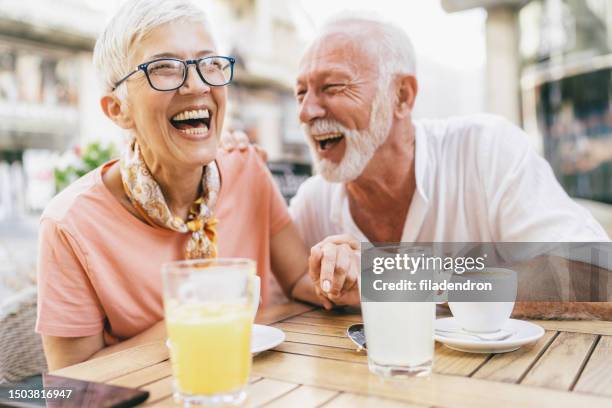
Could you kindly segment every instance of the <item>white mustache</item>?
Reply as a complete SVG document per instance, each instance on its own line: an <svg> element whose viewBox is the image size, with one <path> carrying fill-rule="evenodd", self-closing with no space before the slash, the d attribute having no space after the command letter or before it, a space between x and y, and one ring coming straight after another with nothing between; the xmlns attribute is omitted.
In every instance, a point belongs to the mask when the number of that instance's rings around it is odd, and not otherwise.
<svg viewBox="0 0 612 408"><path fill-rule="evenodd" d="M337 132L342 133L348 133L351 131L346 128L336 121L329 119L319 119L314 122L310 123L304 123L302 126L306 134L312 137L314 135Z"/></svg>

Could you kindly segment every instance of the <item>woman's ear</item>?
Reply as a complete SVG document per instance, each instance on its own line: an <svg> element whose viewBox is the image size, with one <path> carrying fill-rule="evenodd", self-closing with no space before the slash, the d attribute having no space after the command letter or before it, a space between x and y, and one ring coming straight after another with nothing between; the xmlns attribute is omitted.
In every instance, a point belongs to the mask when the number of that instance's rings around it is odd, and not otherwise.
<svg viewBox="0 0 612 408"><path fill-rule="evenodd" d="M131 118L126 100L122 100L112 93L110 93L103 96L100 101L101 107L106 116L116 124L124 129L130 129L134 127L133 119Z"/></svg>
<svg viewBox="0 0 612 408"><path fill-rule="evenodd" d="M396 102L395 113L400 117L407 117L412 111L416 98L418 87L416 77L412 75L402 75L397 78L396 87Z"/></svg>

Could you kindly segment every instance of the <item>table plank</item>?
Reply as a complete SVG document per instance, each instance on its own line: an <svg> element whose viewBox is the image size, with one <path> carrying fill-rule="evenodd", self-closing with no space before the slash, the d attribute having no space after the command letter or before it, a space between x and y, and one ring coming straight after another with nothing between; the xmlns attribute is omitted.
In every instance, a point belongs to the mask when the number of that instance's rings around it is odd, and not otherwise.
<svg viewBox="0 0 612 408"><path fill-rule="evenodd" d="M404 402L370 396L367 396L350 393L341 393L340 395L322 406L326 408L370 408L374 407L379 408L415 408L424 407L424 405L408 404Z"/></svg>
<svg viewBox="0 0 612 408"><path fill-rule="evenodd" d="M563 390L569 390L572 385L579 374L583 364L586 360L597 337L596 335L570 332L561 332L554 340L541 357L521 382L521 384Z"/></svg>
<svg viewBox="0 0 612 408"><path fill-rule="evenodd" d="M311 356L322 358L334 359L343 361L356 362L364 364L367 364L367 356L365 351L357 352L355 348L351 350L350 349L300 343L285 342L275 348L276 351L285 352L295 354Z"/></svg>
<svg viewBox="0 0 612 408"><path fill-rule="evenodd" d="M415 378L408 381L385 381L368 371L367 365L271 351L261 354L253 366L253 374L296 383L354 393L368 393L369 395L425 405L445 406L473 408L497 406L510 406L531 407L554 406L558 408L582 406L597 407L609 406L610 399L590 395L524 386L449 375L434 374L429 378Z"/></svg>
<svg viewBox="0 0 612 408"><path fill-rule="evenodd" d="M162 362L116 378L107 382L110 384L132 388L138 388L144 385L172 375L170 360L167 360Z"/></svg>
<svg viewBox="0 0 612 408"><path fill-rule="evenodd" d="M574 391L580 392L584 392L612 397L612 337L603 335L600 339L583 372L575 386Z"/></svg>
<svg viewBox="0 0 612 408"><path fill-rule="evenodd" d="M468 376L480 367L491 355L487 354L465 353L450 349L442 344L437 342L436 343L434 357L434 364L433 366L434 372L442 374Z"/></svg>
<svg viewBox="0 0 612 408"><path fill-rule="evenodd" d="M326 318L331 318L337 321L341 321L351 323L361 323L362 319L361 314L357 311L350 309L347 311L339 310L335 310L327 311L319 308L312 311L307 312L300 314L305 317Z"/></svg>
<svg viewBox="0 0 612 408"><path fill-rule="evenodd" d="M351 350L355 350L356 348L355 344L347 337L342 338L340 337L309 334L301 333L289 332L285 332L286 337L286 341L298 343L312 344L319 345L343 348Z"/></svg>
<svg viewBox="0 0 612 408"><path fill-rule="evenodd" d="M603 335L612 336L612 321L599 321L577 320L576 321L564 320L557 321L553 320L535 320L531 322L541 326L547 330L552 330L556 331L581 333Z"/></svg>
<svg viewBox="0 0 612 408"><path fill-rule="evenodd" d="M249 386L249 393L247 401L247 406L256 407L268 403L298 387L298 384L271 379L265 378Z"/></svg>
<svg viewBox="0 0 612 408"><path fill-rule="evenodd" d="M315 310L317 307L301 303L293 302L267 307L259 310L256 316L255 322L259 324L267 325L278 322L285 319L302 314L306 312Z"/></svg>
<svg viewBox="0 0 612 408"><path fill-rule="evenodd" d="M323 326L340 328L346 330L350 325L356 322L349 322L340 320L330 317L316 317L301 315L300 315L284 320L283 322L291 323L295 323L306 324L316 326Z"/></svg>
<svg viewBox="0 0 612 408"><path fill-rule="evenodd" d="M51 374L88 381L106 382L113 379L139 370L161 362L169 358L167 348L162 340L141 345L106 356L91 360L51 372Z"/></svg>
<svg viewBox="0 0 612 408"><path fill-rule="evenodd" d="M340 393L339 392L317 387L307 386L302 385L282 396L265 405L266 408L284 408L289 407L312 408L317 408Z"/></svg>
<svg viewBox="0 0 612 408"><path fill-rule="evenodd" d="M298 333L311 334L331 336L346 338L346 328L342 328L326 326L318 326L296 323L281 322L271 325L287 332L294 332Z"/></svg>
<svg viewBox="0 0 612 408"><path fill-rule="evenodd" d="M552 331L546 331L543 337L536 342L529 345L524 346L514 352L496 354L474 373L473 377L478 378L496 381L515 383L521 380L549 346L558 332Z"/></svg>

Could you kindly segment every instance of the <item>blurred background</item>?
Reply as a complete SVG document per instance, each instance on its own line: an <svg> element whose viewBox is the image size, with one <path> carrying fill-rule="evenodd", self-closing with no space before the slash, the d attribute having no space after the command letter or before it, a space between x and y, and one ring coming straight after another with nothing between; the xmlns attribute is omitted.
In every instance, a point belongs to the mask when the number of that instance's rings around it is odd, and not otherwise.
<svg viewBox="0 0 612 408"><path fill-rule="evenodd" d="M415 117L439 118L485 111L501 115L527 130L535 147L551 164L562 186L612 231L612 110L610 106L612 62L612 2L603 0L379 0L375 2L356 0L196 0L208 13L222 51L238 59L235 81L230 87L230 104L226 123L229 128L245 130L252 141L260 144L269 152L270 166L287 200L311 171L308 149L300 130L292 91L298 60L318 25L337 12L350 9L372 12L405 28L416 46L419 89ZM121 132L100 112L98 83L91 62L93 42L122 0L63 0L0 0L0 298L33 281L37 222L40 212L57 191L90 169L116 155L123 143Z"/></svg>

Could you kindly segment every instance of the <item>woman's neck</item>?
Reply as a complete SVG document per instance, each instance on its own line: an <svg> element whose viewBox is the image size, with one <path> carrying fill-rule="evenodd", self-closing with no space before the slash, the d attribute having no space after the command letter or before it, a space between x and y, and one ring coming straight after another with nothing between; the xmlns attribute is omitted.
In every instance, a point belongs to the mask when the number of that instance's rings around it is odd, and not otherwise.
<svg viewBox="0 0 612 408"><path fill-rule="evenodd" d="M203 172L203 167L188 170L168 169L162 167L153 168L155 169L150 168L151 173L161 189L167 204L174 215L186 220L190 209L195 200L201 195L201 183Z"/></svg>
<svg viewBox="0 0 612 408"><path fill-rule="evenodd" d="M186 220L190 209L195 200L200 196L202 180L204 168L200 166L194 167L182 166L178 165L173 167L165 166L159 161L147 154L143 150L143 158L148 168L161 190L167 204L173 215Z"/></svg>

